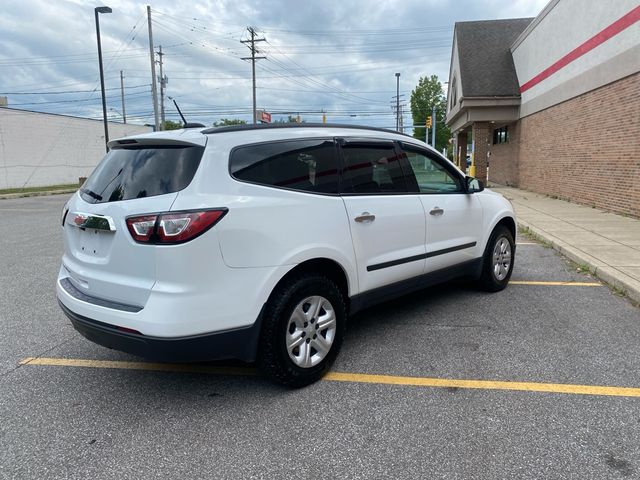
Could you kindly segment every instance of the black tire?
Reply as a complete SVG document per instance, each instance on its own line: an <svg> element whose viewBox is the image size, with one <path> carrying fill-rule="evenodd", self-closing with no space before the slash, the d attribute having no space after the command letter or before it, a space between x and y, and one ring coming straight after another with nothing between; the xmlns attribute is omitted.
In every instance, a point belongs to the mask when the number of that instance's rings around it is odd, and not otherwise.
<svg viewBox="0 0 640 480"><path fill-rule="evenodd" d="M495 292L503 290L509 282L513 269L515 257L515 243L510 230L503 226L497 226L491 234L484 253L483 260L482 273L479 282L481 288L486 291ZM494 267L493 255L497 245L504 240L508 242L511 255L509 264L506 276L499 278L500 275L496 274Z"/></svg>
<svg viewBox="0 0 640 480"><path fill-rule="evenodd" d="M319 380L330 367L338 354L342 343L346 326L346 310L344 298L336 283L321 274L302 273L287 280L274 291L266 305L258 351L258 366L270 379L285 386L297 388L306 386ZM287 333L291 333L292 316L295 308L308 298L318 296L328 301L335 317L335 330L332 334L332 342L328 351L319 363L304 368L295 363L290 356L286 343ZM304 340L309 343L311 334ZM313 352L312 343L308 348ZM328 335L326 329L323 335ZM293 329L297 328L294 324Z"/></svg>

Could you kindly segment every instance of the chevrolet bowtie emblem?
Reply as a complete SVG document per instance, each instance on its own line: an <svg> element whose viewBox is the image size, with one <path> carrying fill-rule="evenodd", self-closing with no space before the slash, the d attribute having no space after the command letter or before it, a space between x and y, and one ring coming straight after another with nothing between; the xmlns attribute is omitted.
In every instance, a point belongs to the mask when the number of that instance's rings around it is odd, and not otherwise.
<svg viewBox="0 0 640 480"><path fill-rule="evenodd" d="M116 229L115 224L112 218L107 216L90 214L76 212L71 215L73 226L84 229L92 229L110 231L115 231Z"/></svg>

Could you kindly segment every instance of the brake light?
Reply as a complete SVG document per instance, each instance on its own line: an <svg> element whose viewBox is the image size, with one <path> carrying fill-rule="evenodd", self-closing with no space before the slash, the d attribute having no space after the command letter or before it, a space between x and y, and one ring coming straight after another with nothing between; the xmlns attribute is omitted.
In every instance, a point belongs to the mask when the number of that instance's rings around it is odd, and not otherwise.
<svg viewBox="0 0 640 480"><path fill-rule="evenodd" d="M147 216L142 216L127 218L126 222L133 239L139 242L148 242L153 234L158 215L149 215Z"/></svg>
<svg viewBox="0 0 640 480"><path fill-rule="evenodd" d="M147 215L131 217L126 219L128 229L134 240L140 243L163 244L177 244L189 241L202 234L212 227L227 213L228 209L208 209L201 210L178 212L170 212L153 215Z"/></svg>

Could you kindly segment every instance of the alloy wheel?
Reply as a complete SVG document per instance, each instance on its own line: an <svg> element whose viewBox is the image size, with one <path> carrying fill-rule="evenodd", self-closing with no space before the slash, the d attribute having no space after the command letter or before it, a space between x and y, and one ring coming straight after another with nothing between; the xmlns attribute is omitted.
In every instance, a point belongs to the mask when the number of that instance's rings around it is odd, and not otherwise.
<svg viewBox="0 0 640 480"><path fill-rule="evenodd" d="M336 315L333 307L327 299L321 296L310 296L299 302L291 314L287 328L286 337L286 347L289 357L298 367L309 368L318 364L326 357L331 349L336 333Z"/></svg>
<svg viewBox="0 0 640 480"><path fill-rule="evenodd" d="M503 280L507 277L510 268L512 255L510 243L506 237L502 236L497 239L493 251L493 262L492 264L494 277L499 281Z"/></svg>

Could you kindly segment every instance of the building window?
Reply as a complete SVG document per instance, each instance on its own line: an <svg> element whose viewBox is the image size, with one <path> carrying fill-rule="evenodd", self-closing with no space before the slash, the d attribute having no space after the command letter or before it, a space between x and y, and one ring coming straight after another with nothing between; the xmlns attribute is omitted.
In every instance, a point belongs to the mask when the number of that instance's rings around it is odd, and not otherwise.
<svg viewBox="0 0 640 480"><path fill-rule="evenodd" d="M508 128L507 126L506 126L493 130L493 144L496 144L507 143L509 139Z"/></svg>
<svg viewBox="0 0 640 480"><path fill-rule="evenodd" d="M454 108L457 103L457 82L455 76L451 83L451 94L450 111Z"/></svg>

